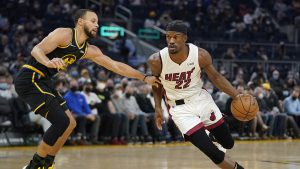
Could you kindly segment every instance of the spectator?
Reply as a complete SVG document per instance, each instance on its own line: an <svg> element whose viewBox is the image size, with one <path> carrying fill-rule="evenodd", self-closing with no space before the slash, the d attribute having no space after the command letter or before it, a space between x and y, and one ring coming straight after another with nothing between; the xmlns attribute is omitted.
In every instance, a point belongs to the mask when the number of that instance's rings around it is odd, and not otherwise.
<svg viewBox="0 0 300 169"><path fill-rule="evenodd" d="M126 119L122 118L118 113L117 115L116 109L113 104L111 100L111 91L109 91L107 86L107 82L103 81L99 81L98 80L97 85L95 92L100 100L101 100L101 104L98 108L98 112L103 122L102 123L100 131L101 131L101 135L103 136L104 141L114 145L122 144L125 142L119 140L120 132L122 132L120 129L122 125L125 125L122 123L126 123ZM102 132L101 128L102 129L104 130Z"/></svg>
<svg viewBox="0 0 300 169"><path fill-rule="evenodd" d="M293 116L295 120L298 125L299 128L300 126L300 102L299 98L300 92L300 88L299 86L295 86L293 89L293 90L289 97L285 98L283 105L285 111L288 115Z"/></svg>
<svg viewBox="0 0 300 169"><path fill-rule="evenodd" d="M158 130L156 126L155 119L155 111L153 106L151 103L150 97L149 97L151 90L148 85L144 84L139 86L139 91L135 96L137 102L142 111L146 113L148 128L151 134L153 139L156 141L166 141L166 136L167 138L167 132L165 131L164 130L163 134L166 134L166 135L162 135L162 133ZM167 129L167 127L168 126L164 125L165 129Z"/></svg>
<svg viewBox="0 0 300 169"><path fill-rule="evenodd" d="M284 82L283 81L278 70L274 70L272 73L272 77L270 79L270 83L271 87L279 98L282 99L283 99L283 92L282 94L283 86Z"/></svg>
<svg viewBox="0 0 300 169"><path fill-rule="evenodd" d="M129 120L127 114L125 114L126 110L125 104L124 106L123 103L123 90L121 84L117 84L116 83L115 88L111 96L111 100L114 106L115 110L115 112L114 113L120 116L121 120L119 139L118 141L122 144L127 144L128 141L130 141L129 130Z"/></svg>
<svg viewBox="0 0 300 169"><path fill-rule="evenodd" d="M83 86L83 90L81 93L85 98L87 102L87 103L91 109L91 114L94 115L96 119L94 120L97 122L92 124L90 140L92 144L99 144L98 140L98 136L100 125L100 117L98 114L98 108L101 102L101 101L93 91L93 86L90 82L86 82Z"/></svg>
<svg viewBox="0 0 300 169"><path fill-rule="evenodd" d="M141 110L134 96L133 97L134 92L134 88L130 85L128 85L125 90L125 93L123 97L123 105L125 105L126 111L126 113L128 117L132 122L132 124L130 127L130 131L131 135L135 142L137 139L137 131L139 125L141 128L141 133L143 137L142 141L147 142L153 141L149 134L148 128L146 122L147 114Z"/></svg>
<svg viewBox="0 0 300 169"><path fill-rule="evenodd" d="M148 18L145 19L144 26L146 28L153 28L151 27L156 26L156 12L154 11L150 11L148 15Z"/></svg>
<svg viewBox="0 0 300 169"><path fill-rule="evenodd" d="M65 94L64 98L66 101L68 107L73 114L76 120L77 124L77 126L75 130L77 131L76 136L76 143L82 145L90 144L87 141L86 126L88 121L92 122L94 126L99 126L100 120L95 114L92 114L91 110L85 98L82 94L78 92L78 83L76 79L72 79L70 82L70 91L69 91ZM95 138L98 133L94 133L90 133L90 138ZM96 132L97 130L92 131Z"/></svg>

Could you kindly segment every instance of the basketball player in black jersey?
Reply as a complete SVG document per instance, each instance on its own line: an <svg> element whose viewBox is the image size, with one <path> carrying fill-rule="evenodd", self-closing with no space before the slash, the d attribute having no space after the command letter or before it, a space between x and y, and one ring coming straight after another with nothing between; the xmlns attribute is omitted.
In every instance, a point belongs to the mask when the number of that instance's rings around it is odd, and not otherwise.
<svg viewBox="0 0 300 169"><path fill-rule="evenodd" d="M124 76L141 80L151 85L158 85L159 81L153 76L147 76L125 64L113 60L102 53L100 49L87 43L87 39L95 37L98 30L98 18L95 12L87 9L79 9L75 15L75 28L57 28L52 32L33 48L31 52L32 56L28 63L23 66L14 81L16 90L20 97L28 103L34 112L41 115L47 119L52 123L51 127L46 131L29 165L26 166L22 169L53 169L54 165L54 158L63 145L70 134L77 124L66 106L66 103L58 92L54 88L51 78L59 71L65 69L70 65L83 58L88 59L114 72Z"/></svg>

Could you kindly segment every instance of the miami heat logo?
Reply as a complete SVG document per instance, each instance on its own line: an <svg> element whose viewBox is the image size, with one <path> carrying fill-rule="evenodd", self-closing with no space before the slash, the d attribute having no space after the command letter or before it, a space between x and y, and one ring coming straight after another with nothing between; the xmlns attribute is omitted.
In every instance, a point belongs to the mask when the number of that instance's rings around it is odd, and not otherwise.
<svg viewBox="0 0 300 169"><path fill-rule="evenodd" d="M216 117L214 111L212 111L210 116L210 120L213 121L217 118Z"/></svg>
<svg viewBox="0 0 300 169"><path fill-rule="evenodd" d="M69 65L73 64L76 60L76 56L72 54L69 54L62 57L63 61L64 59L65 66L63 67L57 68L58 71L63 70L65 70Z"/></svg>

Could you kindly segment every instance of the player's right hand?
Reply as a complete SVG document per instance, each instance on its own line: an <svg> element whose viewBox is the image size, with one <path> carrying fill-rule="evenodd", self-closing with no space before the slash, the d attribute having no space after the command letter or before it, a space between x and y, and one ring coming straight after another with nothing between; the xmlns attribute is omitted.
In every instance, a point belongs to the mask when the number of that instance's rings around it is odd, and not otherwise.
<svg viewBox="0 0 300 169"><path fill-rule="evenodd" d="M65 63L63 59L59 58L53 58L53 59L48 61L45 65L46 67L51 68L61 68L65 66Z"/></svg>
<svg viewBox="0 0 300 169"><path fill-rule="evenodd" d="M159 130L162 130L162 124L166 122L165 121L163 117L162 108L155 108L155 117L156 125Z"/></svg>

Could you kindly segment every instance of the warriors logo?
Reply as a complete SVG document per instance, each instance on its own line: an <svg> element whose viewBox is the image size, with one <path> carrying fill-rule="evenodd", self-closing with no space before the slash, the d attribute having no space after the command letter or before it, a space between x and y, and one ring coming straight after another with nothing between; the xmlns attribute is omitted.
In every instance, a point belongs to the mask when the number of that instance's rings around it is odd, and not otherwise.
<svg viewBox="0 0 300 169"><path fill-rule="evenodd" d="M57 68L58 71L63 70L65 70L69 65L73 64L76 60L76 56L72 54L69 54L62 57L63 61L64 59L65 66L63 67Z"/></svg>

